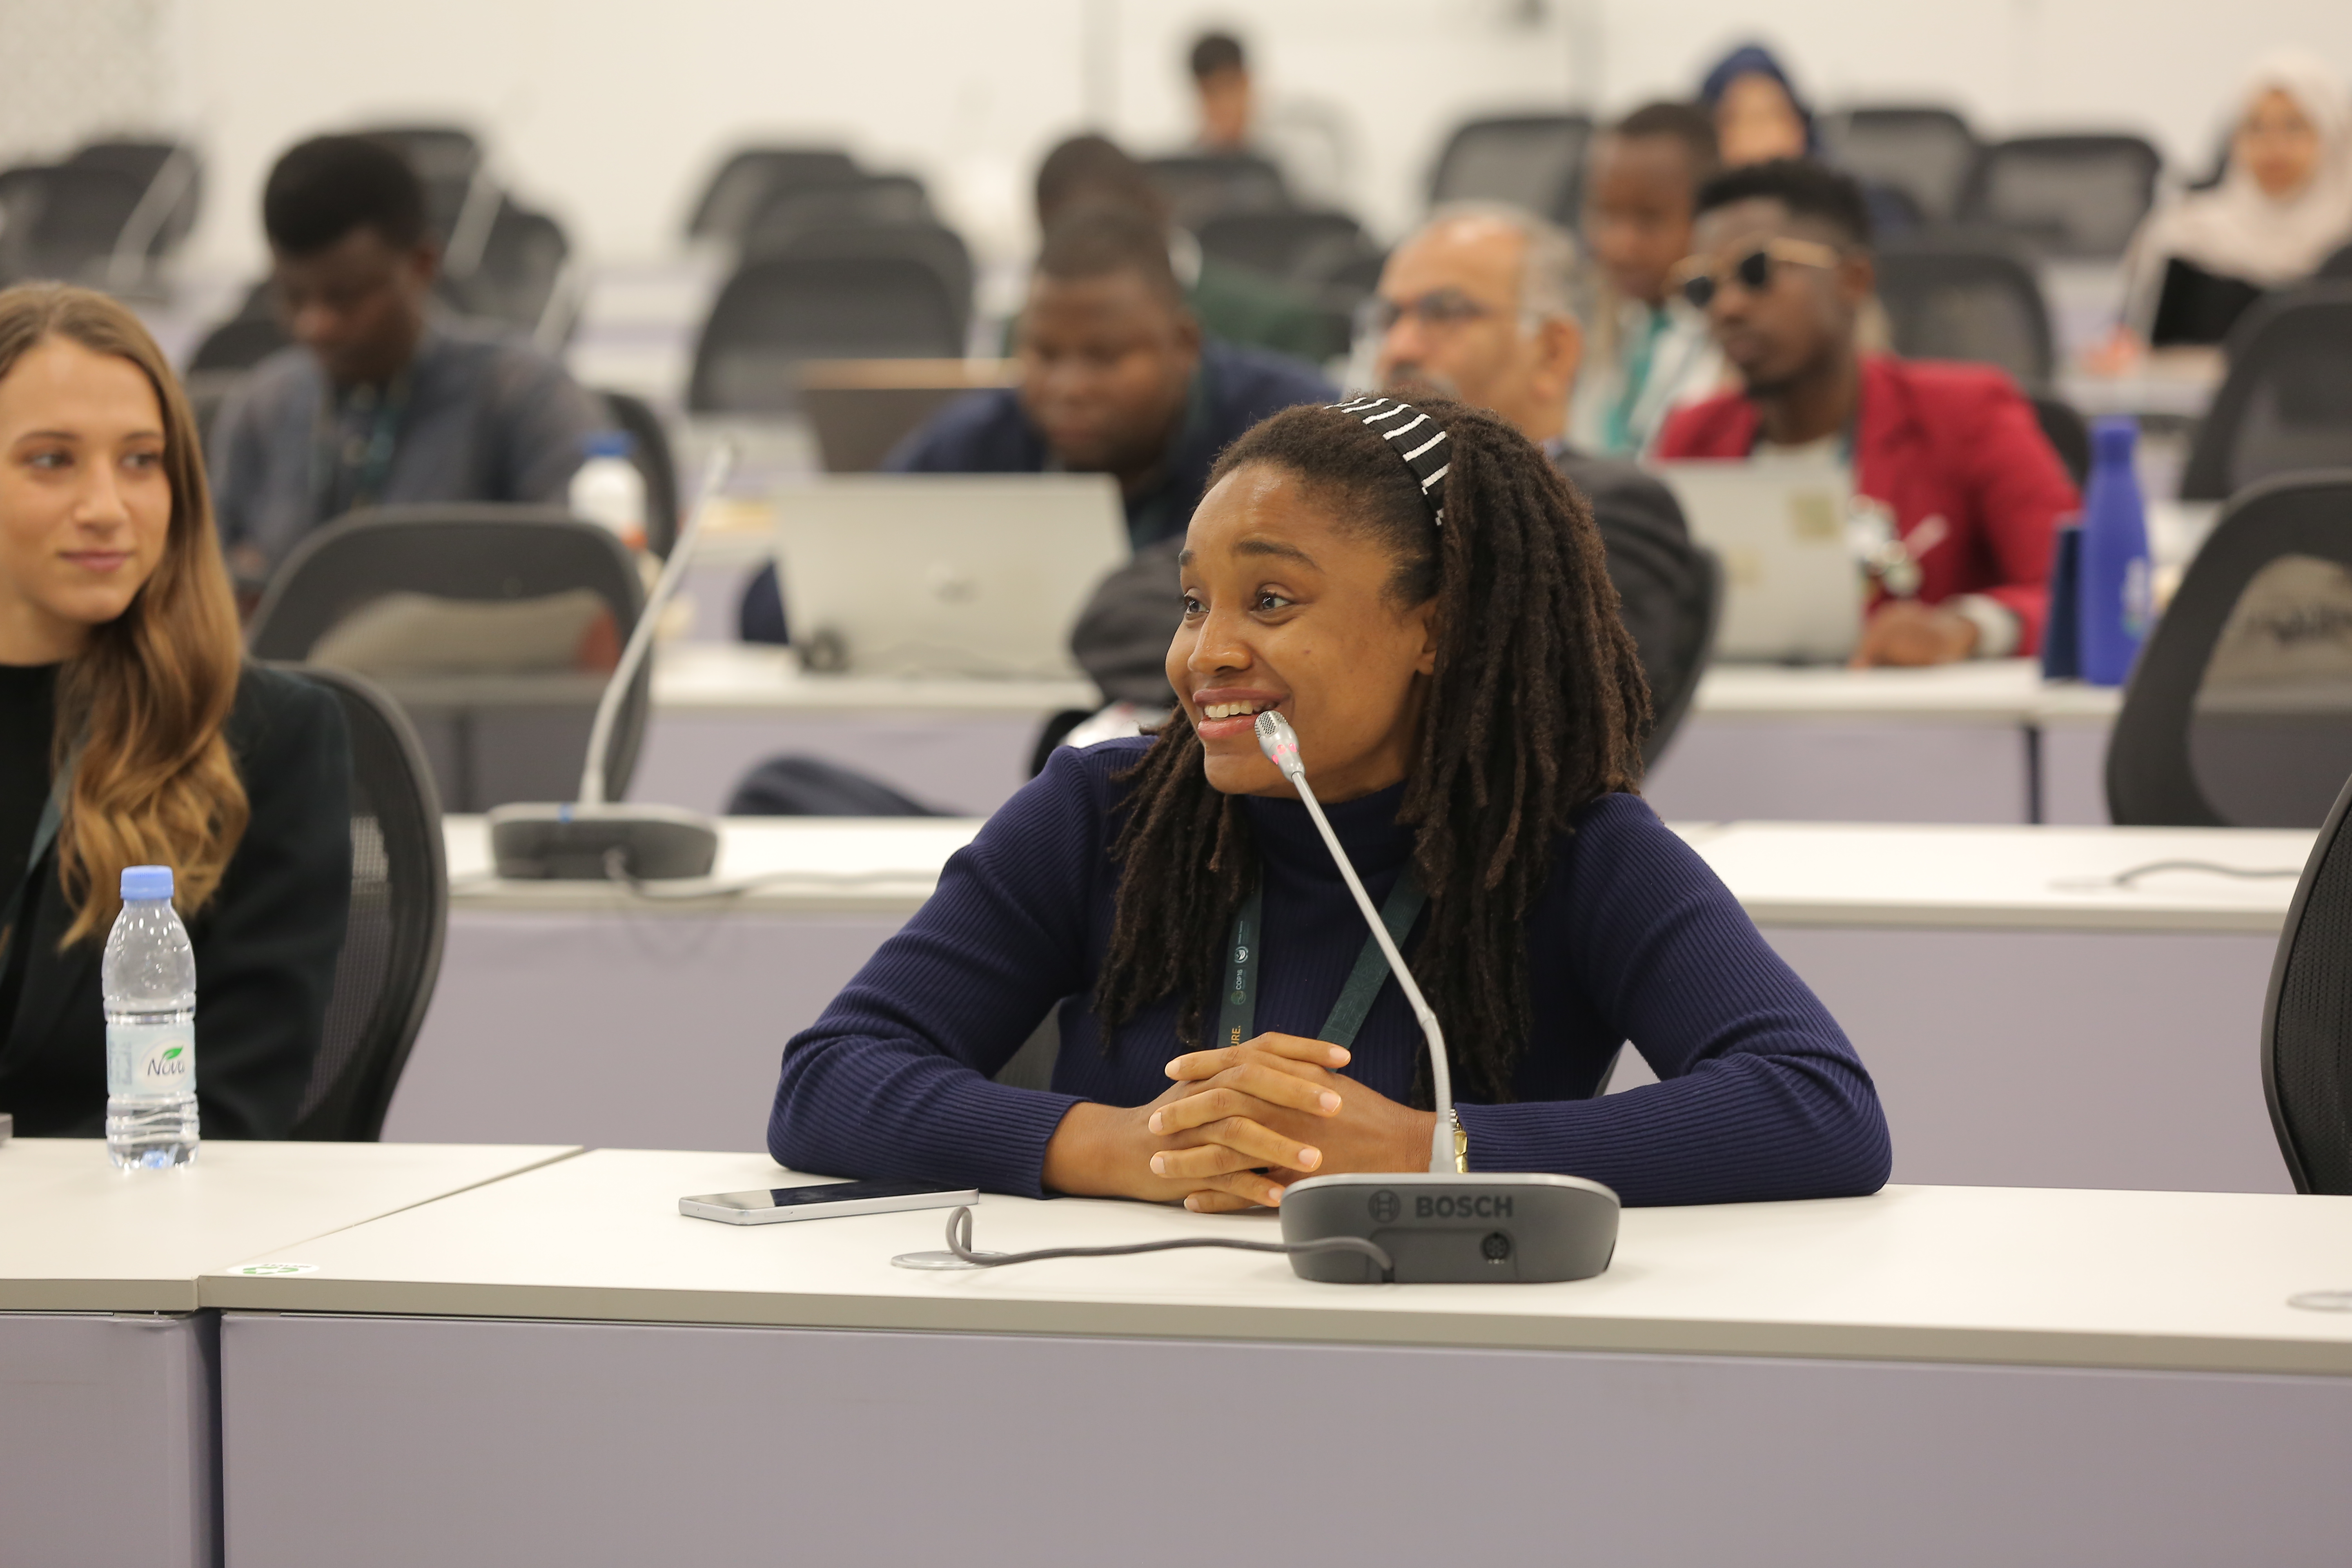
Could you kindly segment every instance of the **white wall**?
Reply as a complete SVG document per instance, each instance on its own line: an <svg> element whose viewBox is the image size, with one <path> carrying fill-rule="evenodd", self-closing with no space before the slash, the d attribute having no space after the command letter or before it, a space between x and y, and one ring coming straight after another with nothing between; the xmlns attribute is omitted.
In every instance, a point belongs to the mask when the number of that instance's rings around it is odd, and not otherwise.
<svg viewBox="0 0 2352 1568"><path fill-rule="evenodd" d="M1190 130L1180 51L1201 25L1233 23L1251 40L1270 93L1338 108L1359 143L1353 204L1380 228L1408 219L1444 129L1472 111L1584 101L1614 110L1652 95L1684 93L1724 46L1758 35L1780 47L1818 99L1915 96L1956 102L1992 132L2068 124L2125 125L2150 132L2177 158L2202 166L2237 70L2264 47L2304 41L2352 68L2352 5L2343 0L1778 0L1769 8L1739 0L0 0L0 51L14 86L0 97L0 161L50 152L110 125L179 129L195 137L207 157L211 192L194 254L221 269L249 269L258 258L256 194L270 158L301 133L391 118L452 118L483 130L512 186L561 216L589 252L604 260L657 257L672 247L685 206L725 147L751 136L845 142L871 163L921 173L983 249L1014 252L1026 242L1026 185L1036 157L1058 136L1096 120L1143 150L1177 144Z"/></svg>

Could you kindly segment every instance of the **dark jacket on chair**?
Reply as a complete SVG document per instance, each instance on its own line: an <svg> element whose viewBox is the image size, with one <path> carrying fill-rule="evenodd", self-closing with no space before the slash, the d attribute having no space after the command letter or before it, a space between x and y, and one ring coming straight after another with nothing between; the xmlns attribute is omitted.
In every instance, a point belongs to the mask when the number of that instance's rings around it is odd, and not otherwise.
<svg viewBox="0 0 2352 1568"><path fill-rule="evenodd" d="M202 1136L207 1138L284 1138L293 1126L318 1048L346 921L351 883L350 754L344 721L332 695L296 678L247 665L226 731L250 806L249 821L213 899L188 924L197 964L196 1078ZM106 1099L105 1033L100 986L101 935L58 951L71 919L53 847L29 873L24 928L9 944L5 972L22 974L12 1016L0 1019L0 1110L13 1113L19 1136L100 1136Z"/></svg>

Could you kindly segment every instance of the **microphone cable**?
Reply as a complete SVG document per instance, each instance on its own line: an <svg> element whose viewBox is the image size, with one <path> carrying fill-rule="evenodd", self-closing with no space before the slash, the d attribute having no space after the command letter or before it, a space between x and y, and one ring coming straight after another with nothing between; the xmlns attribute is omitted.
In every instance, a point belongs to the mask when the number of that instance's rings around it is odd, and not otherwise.
<svg viewBox="0 0 2352 1568"><path fill-rule="evenodd" d="M1394 1283L1394 1264L1389 1253L1368 1238L1336 1237L1295 1243L1259 1242L1215 1237L1192 1237L1113 1246L1055 1247L1016 1253L982 1253L971 1248L971 1208L968 1205L952 1210L945 1228L948 1249L969 1267L991 1268L1058 1258L1110 1257L1192 1248L1222 1248L1283 1255L1348 1251L1366 1258L1380 1270L1381 1283Z"/></svg>

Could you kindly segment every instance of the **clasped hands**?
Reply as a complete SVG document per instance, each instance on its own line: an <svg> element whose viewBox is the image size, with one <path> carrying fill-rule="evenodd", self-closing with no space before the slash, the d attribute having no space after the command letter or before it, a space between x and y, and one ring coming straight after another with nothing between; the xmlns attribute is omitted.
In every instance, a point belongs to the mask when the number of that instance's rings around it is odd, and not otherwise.
<svg viewBox="0 0 2352 1568"><path fill-rule="evenodd" d="M1236 1046L1187 1053L1166 1064L1172 1087L1149 1104L1129 1109L1080 1102L1066 1115L1046 1147L1044 1177L1047 1188L1067 1194L1176 1201L1199 1213L1278 1205L1287 1184L1311 1174L1352 1171L1414 1171L1426 1169L1435 1116L1396 1102L1337 1071L1351 1058L1347 1048L1323 1041L1269 1032Z"/></svg>

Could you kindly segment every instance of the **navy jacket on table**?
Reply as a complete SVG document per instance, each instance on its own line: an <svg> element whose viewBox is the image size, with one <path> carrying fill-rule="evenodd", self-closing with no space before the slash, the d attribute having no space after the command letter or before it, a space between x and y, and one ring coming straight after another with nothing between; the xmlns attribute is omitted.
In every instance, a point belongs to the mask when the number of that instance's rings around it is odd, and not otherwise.
<svg viewBox="0 0 2352 1568"><path fill-rule="evenodd" d="M1297 405L1335 403L1339 394L1308 366L1283 356L1206 340L1189 395L1184 424L1153 479L1125 499L1130 540L1138 547L1185 530L1219 451L1270 415ZM882 465L886 472L952 474L1043 473L1055 468L1045 440L1021 407L1016 387L979 391L955 401L900 443ZM777 643L788 640L774 567L763 567L746 586L740 612L740 633L746 641Z"/></svg>
<svg viewBox="0 0 2352 1568"><path fill-rule="evenodd" d="M1886 1180L1890 1145L1873 1083L1833 1019L1769 946L1719 879L1638 797L1620 794L1584 807L1526 925L1534 1028L1511 1104L1460 1106L1475 1170L1567 1173L1603 1182L1631 1204L1690 1204L1862 1194ZM1178 1052L1173 997L1131 1020L1106 1052L1089 1001L1110 932L1117 869L1107 853L1123 786L1113 782L1150 743L1140 738L1059 752L946 867L935 895L786 1049L768 1132L779 1163L804 1172L938 1182L1036 1196L1046 1142L1076 1100L1139 1106L1168 1088L1162 1066ZM1245 798L1265 883L1258 1027L1311 1037L1319 1029L1366 938L1362 921L1301 804ZM1407 1100L1423 1042L1401 990L1388 980L1359 1034L1348 1075L1392 1098ZM1385 900L1411 855L1411 831L1395 825L1402 786L1328 811L1374 901ZM1047 1011L1060 1006L1061 1046L1050 1093L992 1082ZM1640 1048L1660 1083L1594 1099L1622 1041Z"/></svg>

